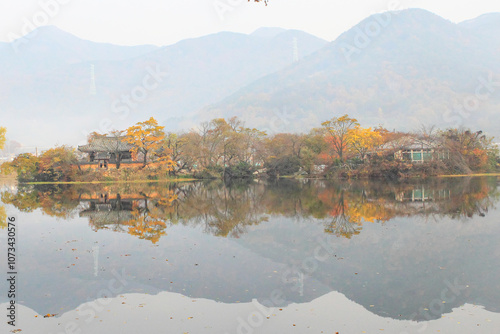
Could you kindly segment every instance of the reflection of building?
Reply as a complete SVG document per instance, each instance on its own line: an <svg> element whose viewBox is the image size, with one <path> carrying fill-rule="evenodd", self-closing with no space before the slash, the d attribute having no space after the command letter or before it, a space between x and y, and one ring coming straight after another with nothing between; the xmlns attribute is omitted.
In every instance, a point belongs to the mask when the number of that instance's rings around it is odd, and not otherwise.
<svg viewBox="0 0 500 334"><path fill-rule="evenodd" d="M109 225L119 225L133 219L132 210L133 212L133 202L141 199L130 199L132 198L122 199L120 195L111 196L107 194L100 194L97 196L92 196L88 199L82 198L81 202L88 202L88 208L80 212L79 217L87 217L92 225L97 228L103 228Z"/></svg>
<svg viewBox="0 0 500 334"><path fill-rule="evenodd" d="M128 165L127 163L133 163L131 150L134 146L121 140L125 137L108 137L100 136L102 137L92 138L87 145L78 146L79 151L88 154L88 159L85 163L81 164L81 167L86 168L107 168L111 167L110 164L114 164L117 168L124 162L124 167ZM135 163L139 165L141 163Z"/></svg>
<svg viewBox="0 0 500 334"><path fill-rule="evenodd" d="M446 189L434 190L426 189L424 187L406 191L396 194L396 200L400 202L424 202L428 201L449 200L450 198L450 190Z"/></svg>

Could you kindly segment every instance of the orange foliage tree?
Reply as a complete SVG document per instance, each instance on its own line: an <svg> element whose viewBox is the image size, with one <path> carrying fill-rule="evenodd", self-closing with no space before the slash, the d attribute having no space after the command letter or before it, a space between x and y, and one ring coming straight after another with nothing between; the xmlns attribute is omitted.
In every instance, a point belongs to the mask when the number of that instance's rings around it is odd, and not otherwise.
<svg viewBox="0 0 500 334"><path fill-rule="evenodd" d="M132 152L136 157L140 152L143 156L143 168L147 165L148 154L160 150L165 136L163 131L164 127L158 125L158 122L152 117L148 120L143 122L139 122L135 125L130 127L126 130L126 135L123 139L123 141L134 145Z"/></svg>

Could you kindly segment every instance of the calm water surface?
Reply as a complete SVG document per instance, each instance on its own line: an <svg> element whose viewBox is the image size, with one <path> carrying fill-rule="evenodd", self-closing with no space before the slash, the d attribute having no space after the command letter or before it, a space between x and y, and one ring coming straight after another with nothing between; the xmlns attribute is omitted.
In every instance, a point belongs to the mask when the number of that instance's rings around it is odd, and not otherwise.
<svg viewBox="0 0 500 334"><path fill-rule="evenodd" d="M333 291L338 291L375 314L395 319L431 320L465 303L483 305L487 311L500 312L500 242L499 179L491 177L399 182L354 182L298 181L288 180L226 184L215 182L206 183L93 185L77 186L35 186L3 187L1 212L18 215L18 254L20 303L42 314L61 314L93 299L134 292L152 294L169 290L193 298L203 298L226 303L244 303L256 299L265 303L276 290L284 296L277 306L308 302ZM128 283L115 293L109 290L109 282L117 273L122 274ZM6 231L4 227L0 231L1 245L5 247ZM1 293L0 303L8 301Z"/></svg>

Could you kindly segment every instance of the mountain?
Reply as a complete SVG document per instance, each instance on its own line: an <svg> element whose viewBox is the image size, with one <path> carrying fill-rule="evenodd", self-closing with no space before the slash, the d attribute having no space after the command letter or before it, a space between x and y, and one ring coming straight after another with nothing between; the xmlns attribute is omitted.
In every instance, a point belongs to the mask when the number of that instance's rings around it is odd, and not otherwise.
<svg viewBox="0 0 500 334"><path fill-rule="evenodd" d="M282 28L276 27L261 27L255 31L251 34L252 36L260 38L271 39L277 36L277 35L286 31L287 30Z"/></svg>
<svg viewBox="0 0 500 334"><path fill-rule="evenodd" d="M265 75L281 70L293 62L295 39L299 52L299 57L304 57L324 47L327 42L309 34L295 30L265 29L254 35L224 32L182 41L170 46L158 48L148 46L134 47L121 47L84 41L52 27L39 28L33 37L26 37L29 43L20 45L19 54L14 54L13 48L0 54L1 70L4 75L0 84L0 107L3 125L7 127L9 137L31 146L50 146L56 143L74 145L86 139L86 134L94 130L106 132L113 128L122 129L153 116L169 129L176 129L198 123L185 117L207 105L219 101ZM93 68L97 95L90 95L92 64ZM26 120L20 124L19 117Z"/></svg>
<svg viewBox="0 0 500 334"><path fill-rule="evenodd" d="M492 30L500 31L500 13L487 13L489 14L484 14L474 19L465 21L460 23L459 25L468 29L475 30L479 33L483 31L483 29L487 29L489 31L494 31Z"/></svg>
<svg viewBox="0 0 500 334"><path fill-rule="evenodd" d="M10 48L1 49L0 58L0 70L5 74L15 76L20 74L27 75L32 75L38 73L45 73L49 70L63 66L85 62L102 60L117 61L137 57L158 49L158 47L150 45L136 46L120 46L103 43L95 43L78 38L53 26L42 26L26 35L10 43Z"/></svg>
<svg viewBox="0 0 500 334"><path fill-rule="evenodd" d="M465 21L459 24L459 26L471 32L480 39L481 47L487 50L490 50L498 55L500 52L500 13L491 13L482 15L477 18L470 20Z"/></svg>
<svg viewBox="0 0 500 334"><path fill-rule="evenodd" d="M390 129L417 130L420 124L433 124L443 128L463 125L484 130L493 135L500 135L500 131L493 119L498 119L500 108L499 80L500 76L498 20L499 13L488 14L462 24L455 24L427 11L419 9L409 9L400 11L377 14L369 17L320 50L283 70L264 77L218 103L212 105L199 112L202 119L209 118L214 114L230 117L236 115L246 120L247 124L265 129L269 132L303 131L320 126L321 122L346 113L358 119L366 126L383 125Z"/></svg>

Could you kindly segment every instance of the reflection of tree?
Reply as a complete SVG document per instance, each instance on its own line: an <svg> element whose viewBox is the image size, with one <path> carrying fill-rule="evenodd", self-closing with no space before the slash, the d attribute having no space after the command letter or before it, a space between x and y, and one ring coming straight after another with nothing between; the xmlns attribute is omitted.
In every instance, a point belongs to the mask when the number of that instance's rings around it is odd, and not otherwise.
<svg viewBox="0 0 500 334"><path fill-rule="evenodd" d="M334 234L338 236L342 236L350 239L353 235L357 235L361 232L362 226L361 220L359 216L350 214L350 208L344 199L344 192L343 190L338 200L334 205L331 219L325 229L325 232Z"/></svg>
<svg viewBox="0 0 500 334"><path fill-rule="evenodd" d="M174 221L172 215L173 209L177 196L172 189L165 187L144 187L144 188L134 189L132 193L124 194L101 194L93 193L87 194L87 200L89 203L84 211L80 212L80 216L88 217L90 225L96 230L103 229L110 229L114 231L126 232L142 239L149 240L155 243L159 240L161 236L166 234L165 230L168 223Z"/></svg>
<svg viewBox="0 0 500 334"><path fill-rule="evenodd" d="M324 222L325 232L348 238L360 233L364 223L383 223L397 217L424 216L445 216L455 219L468 219L477 215L484 217L500 198L495 178L462 178L458 179L438 179L427 181L409 181L397 183L377 182L372 181L336 183L317 180L282 180L270 182L225 184L219 181L208 183L129 184L62 186L44 186L20 185L16 193L3 192L1 198L4 203L13 205L19 210L25 212L41 209L43 213L54 217L69 218L78 212L81 217L88 217L90 226L95 230L104 229L127 233L155 243L165 234L168 226L179 223L188 226L202 228L206 233L224 237L238 237L247 231L247 227L267 221L269 216L285 216L290 218Z"/></svg>
<svg viewBox="0 0 500 334"><path fill-rule="evenodd" d="M166 213L171 211L172 203L177 199L177 195L169 191L162 193L159 197L152 200L145 196L144 201L134 201L131 212L132 218L123 224L129 226L128 233L143 239L149 240L153 243L156 243L160 238L162 236L166 234L165 230L169 220Z"/></svg>
<svg viewBox="0 0 500 334"><path fill-rule="evenodd" d="M7 227L7 216L5 208L3 205L0 205L0 229L3 229Z"/></svg>
<svg viewBox="0 0 500 334"><path fill-rule="evenodd" d="M440 208L441 212L455 219L466 217L471 218L476 215L484 217L488 211L488 209L494 207L495 202L497 202L499 198L499 193L497 190L497 182L496 178L485 179L483 178L466 178L461 183L455 184L452 190L454 194L449 201L443 202Z"/></svg>
<svg viewBox="0 0 500 334"><path fill-rule="evenodd" d="M74 194L75 188L67 185L46 185L42 186L24 185L20 185L16 193L6 191L1 194L2 202L13 205L19 210L23 212L31 212L37 209L41 209L44 214L60 218L71 218L75 210L79 203L71 199Z"/></svg>
<svg viewBox="0 0 500 334"><path fill-rule="evenodd" d="M181 206L183 220L190 224L202 225L206 233L226 237L228 236L237 237L245 232L245 226L256 225L267 219L259 205L261 200L260 193L262 187L243 185L239 184L231 187L227 187L223 184L214 183L207 187L202 184L197 184L191 188Z"/></svg>

